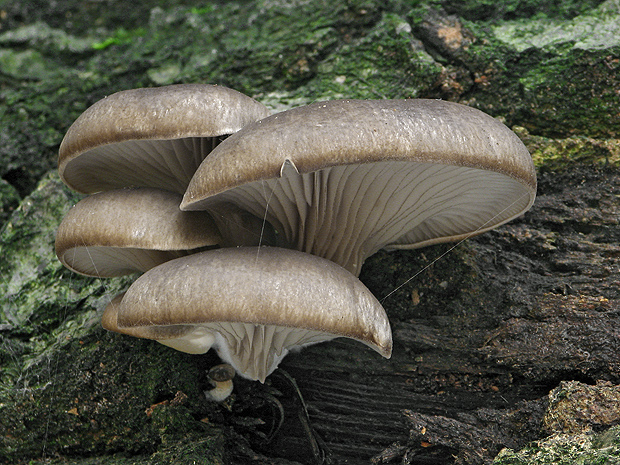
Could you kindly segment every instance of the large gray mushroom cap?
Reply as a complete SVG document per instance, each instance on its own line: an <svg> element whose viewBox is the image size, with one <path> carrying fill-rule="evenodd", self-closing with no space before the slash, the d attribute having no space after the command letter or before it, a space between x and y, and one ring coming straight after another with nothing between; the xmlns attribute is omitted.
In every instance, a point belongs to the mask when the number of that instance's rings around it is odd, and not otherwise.
<svg viewBox="0 0 620 465"><path fill-rule="evenodd" d="M532 206L536 190L536 176L530 154L516 135L500 122L478 110L452 102L423 100L347 100L322 102L282 112L251 124L221 143L200 166L188 186L181 208L185 210L216 209L220 203L232 203L271 223L282 239L282 245L333 260L357 275L365 259L381 248L414 248L447 241L459 240L487 231L520 215Z"/></svg>
<svg viewBox="0 0 620 465"><path fill-rule="evenodd" d="M143 186L160 188L183 193L195 170L203 159L222 139L250 123L268 115L270 111L257 101L239 92L220 86L197 84L184 84L152 88L133 89L115 93L95 103L80 116L67 131L59 149L59 172L64 182L78 192L90 193L124 187Z"/></svg>
<svg viewBox="0 0 620 465"><path fill-rule="evenodd" d="M242 247L211 250L172 260L150 270L136 280L127 291L119 304L109 306L105 320L108 329L158 341L182 351L202 354L214 346L221 358L246 377L263 381L291 349L339 337L353 338L367 345L386 357L391 355L392 343L390 326L383 307L359 280L341 267L328 260L296 251L271 247Z"/></svg>
<svg viewBox="0 0 620 465"><path fill-rule="evenodd" d="M57 232L55 245L58 258L69 269L88 276L109 277L145 271L166 261L185 255L190 252L217 245L223 241L208 212L184 212L179 209L181 194L152 188L127 188L98 193L84 198L70 210L61 223Z"/></svg>

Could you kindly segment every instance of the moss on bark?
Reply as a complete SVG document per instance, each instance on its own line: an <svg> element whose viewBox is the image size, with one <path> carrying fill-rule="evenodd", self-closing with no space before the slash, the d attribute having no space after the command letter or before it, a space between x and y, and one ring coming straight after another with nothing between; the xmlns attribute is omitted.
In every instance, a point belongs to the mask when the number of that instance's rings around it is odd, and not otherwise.
<svg viewBox="0 0 620 465"><path fill-rule="evenodd" d="M368 262L362 278L384 302L396 330L396 356L387 363L349 343L317 346L287 360L286 368L305 379L300 389L313 401L313 418L325 436L341 423L340 410L359 415L344 392L381 404L394 391L380 415L370 409L367 414L378 422L375 430L363 428L363 442L349 431L331 445L341 459L377 456L397 435L403 442L384 452L386 458L422 453L419 444L407 444L410 433L392 407L411 408L398 402L418 402L431 419L449 409L462 417L488 401L499 410L507 397L513 406L525 396L544 397L562 376L605 377L620 382L615 365L607 364L604 352L582 359L579 346L594 354L595 348L572 322L587 313L600 338L609 342L604 317L613 325L615 241L613 220L614 177L599 182L600 175L619 167L620 50L617 31L620 16L614 2L538 2L439 1L389 2L358 0L337 3L319 0L238 2L158 1L59 2L7 0L0 9L0 219L5 222L0 239L0 463L65 460L75 463L223 463L234 450L236 461L278 462L263 440L278 418L279 389L239 381L238 399L229 405L208 404L201 392L207 387L203 370L217 361L215 356L191 357L152 343L104 333L98 326L99 314L110 297L124 289L128 281L84 278L64 270L53 254L54 232L63 215L79 198L63 187L53 170L61 137L74 119L92 103L110 93L129 88L187 82L223 84L254 96L276 110L328 98L444 98L476 106L512 125L534 155L545 195L537 214L452 252L450 245L416 252L380 253ZM554 365L514 349L535 340L543 346L548 335L557 335L559 351L567 355ZM435 457L448 460L462 449L473 446L448 438ZM525 419L512 444L514 451L535 433ZM527 463L525 452L505 452L501 463ZM593 442L614 444L614 430ZM581 184L601 190L582 194ZM555 312L568 312L565 320L549 316ZM459 394L468 391L466 413ZM570 192L561 191L563 181L572 186ZM531 448L549 447L543 440Z"/></svg>

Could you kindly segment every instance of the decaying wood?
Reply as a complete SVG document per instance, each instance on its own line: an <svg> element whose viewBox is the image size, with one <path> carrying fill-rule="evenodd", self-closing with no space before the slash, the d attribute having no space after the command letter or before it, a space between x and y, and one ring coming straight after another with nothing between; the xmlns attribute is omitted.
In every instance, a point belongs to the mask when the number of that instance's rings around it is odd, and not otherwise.
<svg viewBox="0 0 620 465"><path fill-rule="evenodd" d="M550 390L564 380L619 382L620 286L620 172L577 167L572 172L542 174L538 197L533 209L523 217L495 231L457 246L443 246L429 250L380 254L366 264L362 278L381 299L394 289L377 287L377 282L398 286L432 262L431 266L383 302L392 320L395 342L393 358L387 362L354 342L340 341L312 347L287 358L282 367L297 382L299 392L284 387L277 373L264 389L273 389L284 408L287 427L274 432L271 441L248 447L299 463L335 463L488 464L502 447L518 448L549 433L542 424ZM256 396L256 387L240 383L236 407L243 405L244 392ZM388 262L395 275L373 280L373 273ZM266 423L273 422L273 409L253 412ZM292 440L305 454L281 445ZM307 415L306 430L298 418ZM309 453L318 446L321 454Z"/></svg>

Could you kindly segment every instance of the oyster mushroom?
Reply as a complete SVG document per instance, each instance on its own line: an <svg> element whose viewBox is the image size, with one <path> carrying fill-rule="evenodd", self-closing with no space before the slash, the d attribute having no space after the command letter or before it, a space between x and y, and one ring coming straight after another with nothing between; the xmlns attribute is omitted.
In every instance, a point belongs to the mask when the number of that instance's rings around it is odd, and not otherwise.
<svg viewBox="0 0 620 465"><path fill-rule="evenodd" d="M357 339L387 358L391 356L392 342L389 321L380 303L358 279L333 262L302 252L272 247L240 247L210 250L171 260L148 271L136 280L124 294L116 298L105 310L102 324L107 329L139 337L152 339L181 351L197 354L204 353L213 347L221 358L243 376L263 382L290 350L339 337Z"/></svg>
<svg viewBox="0 0 620 465"><path fill-rule="evenodd" d="M223 204L233 204L270 223L278 234L278 245L299 250L332 260L358 276L365 259L382 248L415 248L447 241L460 240L487 231L520 215L532 206L536 190L536 177L530 154L515 134L494 118L468 106L437 100L346 100L322 102L282 112L250 124L221 143L200 165L190 182L180 209L216 211Z"/></svg>
<svg viewBox="0 0 620 465"><path fill-rule="evenodd" d="M210 382L213 386L213 388L204 392L207 399L217 402L221 402L229 397L233 390L233 380L235 373L234 368L228 364L221 364L214 366L209 370L207 375Z"/></svg>
<svg viewBox="0 0 620 465"><path fill-rule="evenodd" d="M270 112L264 105L241 93L225 87L200 84L184 84L160 87L132 89L115 93L95 103L79 116L66 133L59 150L59 170L62 180L71 188L83 194L118 188L139 186L163 188L182 194L197 167L210 151L225 137L237 131L247 124L267 116Z"/></svg>
<svg viewBox="0 0 620 465"><path fill-rule="evenodd" d="M181 194L154 188L128 188L103 192L86 197L76 204L66 215L58 228L55 245L58 258L69 269L88 276L109 277L145 271L166 261L185 255L190 252L216 246L223 241L208 212L184 212L179 209Z"/></svg>

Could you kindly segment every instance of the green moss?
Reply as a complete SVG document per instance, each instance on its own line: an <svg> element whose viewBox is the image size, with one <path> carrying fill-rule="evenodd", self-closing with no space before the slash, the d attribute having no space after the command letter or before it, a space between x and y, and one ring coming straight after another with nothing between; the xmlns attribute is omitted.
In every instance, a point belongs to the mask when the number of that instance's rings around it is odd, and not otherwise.
<svg viewBox="0 0 620 465"><path fill-rule="evenodd" d="M261 2L251 8L244 6L232 4L212 10L206 14L194 15L190 21L214 37L200 48L204 56L204 51L216 50L207 56L207 68L189 69L188 77L209 76L226 79L222 83L253 95L294 89L313 79L319 72L318 65L344 42L351 41L360 35L360 31L377 21L380 16L379 2L355 1L344 3L316 2L298 2L290 4L267 2ZM248 27L249 24L260 24L260 27ZM230 17L235 18L235 24L231 26ZM201 63L195 58L191 63Z"/></svg>
<svg viewBox="0 0 620 465"><path fill-rule="evenodd" d="M37 458L44 454L70 456L118 453L151 455L163 444L163 452L178 448L173 438L195 438L200 445L192 449L204 453L209 450L213 458L221 455L220 431L206 426L191 414L201 417L208 417L209 408L199 387L204 374L193 357L173 351L152 341L139 341L123 336L104 333L92 325L83 329L81 338L66 336L22 371L18 380L13 379L13 388L0 390L0 457L15 459ZM165 400L172 405L179 398L179 405L169 408L164 405L151 407L155 403ZM10 381L10 375L3 375L3 385ZM27 385L19 380L31 380Z"/></svg>
<svg viewBox="0 0 620 465"><path fill-rule="evenodd" d="M530 47L520 52L503 42L479 25L467 23L467 27L472 30L476 38L462 57L474 72L475 84L467 98L467 102L493 115L502 116L510 127L517 124L527 128L530 132L549 137L565 137L578 134L590 137L609 138L618 138L620 133L620 119L617 115L617 109L620 105L620 82L616 70L620 68L620 61L616 58L620 53L620 46L586 49L575 47L572 41L559 43L550 49ZM520 40L526 43L531 39L525 37Z"/></svg>
<svg viewBox="0 0 620 465"><path fill-rule="evenodd" d="M536 442L517 452L509 449L502 450L494 460L493 465L600 465L617 463L620 458L620 427L616 426L606 431L598 434L586 433L574 435L558 434L541 441Z"/></svg>
<svg viewBox="0 0 620 465"><path fill-rule="evenodd" d="M40 21L18 27L8 31L0 35L0 44L7 46L14 46L29 47L38 50L47 55L56 57L69 58L73 57L77 54L87 53L91 51L92 43L93 39L74 36L61 29L50 27L46 22ZM5 68L2 72L6 72Z"/></svg>
<svg viewBox="0 0 620 465"><path fill-rule="evenodd" d="M0 320L24 334L35 336L44 334L71 316L86 304L90 308L101 308L108 294L120 291L127 281L120 279L104 281L77 275L64 268L56 258L54 250L55 232L63 216L80 197L68 190L60 181L57 173L51 173L41 181L36 190L20 204L0 233L0 254L5 258L0 263Z"/></svg>
<svg viewBox="0 0 620 465"><path fill-rule="evenodd" d="M599 5L604 0L572 0L560 2L552 0L507 0L500 2L492 0L440 0L435 2L445 8L448 12L456 14L469 20L486 21L492 22L519 18L546 17L565 19L570 19Z"/></svg>
<svg viewBox="0 0 620 465"><path fill-rule="evenodd" d="M97 50L102 50L112 45L121 45L128 44L135 40L137 37L141 37L145 35L146 31L142 26L133 30L129 31L123 28L117 29L112 36L105 39L101 41L92 43L91 47Z"/></svg>
<svg viewBox="0 0 620 465"><path fill-rule="evenodd" d="M16 189L6 181L0 179L0 230L11 215L13 211L18 205L20 199Z"/></svg>
<svg viewBox="0 0 620 465"><path fill-rule="evenodd" d="M558 139L552 139L540 136L531 135L526 129L519 127L513 128L528 148L536 166L539 171L562 171L573 167L576 163L603 168L620 166L620 141L616 139L596 139L583 136Z"/></svg>
<svg viewBox="0 0 620 465"><path fill-rule="evenodd" d="M57 150L64 133L71 123L86 107L89 92L93 90L92 85L96 85L91 76L70 71L64 73L57 70L57 73L39 81L24 83L12 86L0 87L0 131L0 176L12 184L22 196L28 195L46 172L56 167Z"/></svg>
<svg viewBox="0 0 620 465"><path fill-rule="evenodd" d="M151 458L150 463L154 465L176 463L199 463L207 465L224 463L224 435L220 428L195 420L186 407L165 405L154 409L152 417L153 424L159 431L163 444Z"/></svg>
<svg viewBox="0 0 620 465"><path fill-rule="evenodd" d="M356 98L371 99L394 98L411 98L420 97L438 79L441 69L419 43L413 38L411 25L402 17L392 14L385 14L382 19L362 37L340 45L337 49L317 66L315 76L298 91L310 101L334 98Z"/></svg>
<svg viewBox="0 0 620 465"><path fill-rule="evenodd" d="M620 45L620 28L617 7L614 3L606 1L599 8L586 11L569 21L559 18L544 17L539 19L530 18L504 22L492 28L494 35L503 42L520 52L530 47L552 49L558 47L560 53L564 50L573 48L588 50L613 47ZM564 47L567 43L569 47Z"/></svg>
<svg viewBox="0 0 620 465"><path fill-rule="evenodd" d="M453 57L429 56L429 44L421 42L417 26L431 8L427 2L396 2L386 7L381 1L358 0L335 4L324 1L287 3L277 2L177 3L164 7L154 0L129 11L100 12L98 1L87 7L73 5L70 28L62 20L54 21L52 15L43 23L36 22L49 7L40 4L41 11L30 10L17 2L8 2L5 24L9 29L0 36L2 69L0 85L0 176L16 187L22 197L29 193L43 174L55 166L58 145L70 124L85 108L106 95L127 88L187 82L206 82L230 86L264 101L275 109L331 98L406 98L422 96L460 99L494 115L503 116L509 125L519 124L538 134L557 138L579 133L593 137L618 137L620 122L616 115L620 100L617 51L602 33L575 38L585 27L618 24L617 15L602 5L597 11L571 19L571 35L558 42L547 32L565 25L557 19L541 19L527 30L517 22L499 24L492 30L484 23L463 22L464 46ZM541 34L535 27L545 23L546 41L538 40L537 44L554 43L552 47L523 48ZM81 37L73 27L77 22L101 25L88 28L88 37ZM32 21L17 28L17 17ZM604 48L585 39L594 35ZM616 38L615 30L606 26L602 29Z"/></svg>
<svg viewBox="0 0 620 465"><path fill-rule="evenodd" d="M123 452L150 457L181 425L190 428L198 446L192 446L195 453L211 454L215 464L221 455L221 431L206 428L198 419L209 416L209 407L200 388L205 376L202 363L213 363L209 357L199 359L171 350L152 341L144 341L105 332L99 326L100 312L113 296L127 286L131 278L104 280L79 276L63 268L54 255L54 235L62 217L80 196L72 193L61 183L56 173L50 173L13 213L0 234L0 253L5 258L0 263L0 362L3 367L0 377L0 458L14 463L48 455L77 456ZM152 404L182 398L168 416L155 422L146 412ZM177 446L166 445L166 451Z"/></svg>
<svg viewBox="0 0 620 465"><path fill-rule="evenodd" d="M115 0L104 2L86 2L79 0L66 0L57 3L46 0L30 0L26 2L18 0L4 0L2 4L3 15L2 20L3 29L12 29L26 22L34 22L43 21L53 28L60 28L72 34L79 35L89 30L100 29L115 30L121 23L125 28L132 29L145 23L154 8L169 8L181 5L199 7L205 3L200 0L146 0L138 2L126 2Z"/></svg>
<svg viewBox="0 0 620 465"><path fill-rule="evenodd" d="M549 405L543 421L544 427L548 431L577 434L583 431L588 431L594 428L598 429L617 424L620 419L620 411L618 407L620 399L620 389L611 383L600 381L594 386L572 381L564 381L549 394Z"/></svg>
<svg viewBox="0 0 620 465"><path fill-rule="evenodd" d="M36 50L26 50L22 51L4 50L0 50L0 66L7 75L15 78L24 79L42 79L55 74L56 70L53 64L49 62Z"/></svg>

